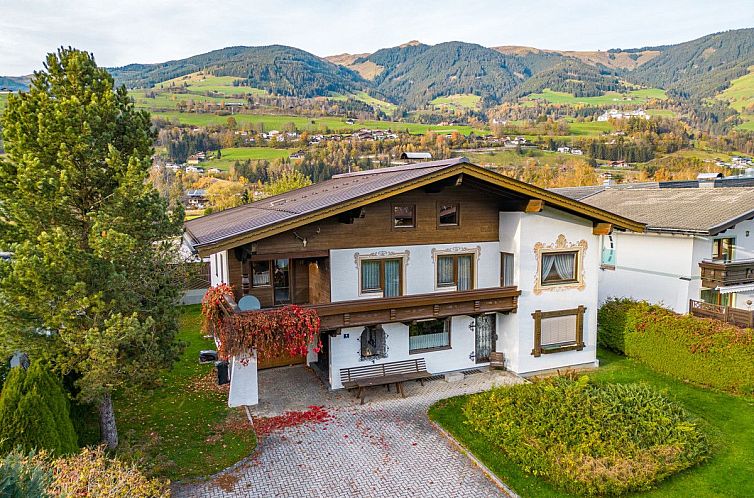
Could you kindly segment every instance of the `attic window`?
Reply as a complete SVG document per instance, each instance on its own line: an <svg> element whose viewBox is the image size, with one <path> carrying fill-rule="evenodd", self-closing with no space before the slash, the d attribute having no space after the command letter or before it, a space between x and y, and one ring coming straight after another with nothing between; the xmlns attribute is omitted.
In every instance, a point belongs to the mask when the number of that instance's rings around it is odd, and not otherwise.
<svg viewBox="0 0 754 498"><path fill-rule="evenodd" d="M416 225L416 220L415 205L393 205L393 228L398 229L414 228Z"/></svg>
<svg viewBox="0 0 754 498"><path fill-rule="evenodd" d="M459 226L459 203L442 203L438 203L438 227L455 227Z"/></svg>

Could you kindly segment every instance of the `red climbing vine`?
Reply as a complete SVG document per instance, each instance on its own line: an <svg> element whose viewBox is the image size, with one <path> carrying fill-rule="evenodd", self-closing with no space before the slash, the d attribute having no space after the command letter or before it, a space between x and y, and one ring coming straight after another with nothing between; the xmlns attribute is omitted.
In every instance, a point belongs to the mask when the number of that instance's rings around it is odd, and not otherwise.
<svg viewBox="0 0 754 498"><path fill-rule="evenodd" d="M208 290L202 302L203 328L204 333L213 333L219 340L219 356L226 359L232 356L242 356L256 350L257 360L264 360L286 353L295 356L305 355L310 345L318 338L320 321L316 311L293 305L267 310L233 312L227 299L233 300L234 296L232 288L226 284L221 284ZM322 344L317 340L314 350L319 353Z"/></svg>

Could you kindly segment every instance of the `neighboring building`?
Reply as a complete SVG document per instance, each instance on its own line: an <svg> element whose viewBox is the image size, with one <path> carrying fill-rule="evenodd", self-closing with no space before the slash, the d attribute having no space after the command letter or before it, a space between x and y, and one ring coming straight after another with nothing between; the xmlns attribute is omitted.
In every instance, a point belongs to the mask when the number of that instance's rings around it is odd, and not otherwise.
<svg viewBox="0 0 754 498"><path fill-rule="evenodd" d="M690 302L695 301L749 311L754 296L754 189L730 187L726 188L646 188L642 189L604 188L589 194L578 188L571 189L571 194L578 194L582 202L646 223L646 233L615 232L602 237L602 260L603 270L600 274L600 301L613 297L629 297L663 304L682 314L701 306ZM556 189L562 194L569 189Z"/></svg>
<svg viewBox="0 0 754 498"><path fill-rule="evenodd" d="M204 209L208 203L208 199L206 189L191 189L187 191L188 206L194 209Z"/></svg>
<svg viewBox="0 0 754 498"><path fill-rule="evenodd" d="M598 117L596 121L603 122L607 121L611 119L628 119L634 117L649 120L651 116L642 109L632 110L624 110L610 109Z"/></svg>
<svg viewBox="0 0 754 498"><path fill-rule="evenodd" d="M506 368L523 375L555 369L596 365L596 336L601 234L616 230L644 230L641 224L469 163L465 157L339 175L314 185L186 222L185 240L203 257L210 256L212 284L230 283L239 298L248 293L258 298L264 308L292 303L316 308L321 320L322 351L297 359L285 358L262 365L232 362L230 405L257 403L256 370L272 365L306 362L319 371L333 389L341 388L341 369L423 357L429 372L440 373L489 366L491 352L504 353Z"/></svg>
<svg viewBox="0 0 754 498"><path fill-rule="evenodd" d="M195 166L187 166L184 170L188 173L204 173L204 171L205 171L203 167Z"/></svg>
<svg viewBox="0 0 754 498"><path fill-rule="evenodd" d="M403 152L399 158L403 160L416 161L424 161L431 160L432 156L430 152Z"/></svg>
<svg viewBox="0 0 754 498"><path fill-rule="evenodd" d="M558 153L570 153L571 151L570 147L562 146L564 147L558 147L557 150Z"/></svg>

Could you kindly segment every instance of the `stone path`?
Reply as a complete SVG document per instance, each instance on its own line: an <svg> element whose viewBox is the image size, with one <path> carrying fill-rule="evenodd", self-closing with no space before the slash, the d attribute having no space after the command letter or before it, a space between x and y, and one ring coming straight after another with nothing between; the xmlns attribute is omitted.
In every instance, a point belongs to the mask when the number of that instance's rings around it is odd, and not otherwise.
<svg viewBox="0 0 754 498"><path fill-rule="evenodd" d="M494 497L506 495L444 437L432 427L426 416L427 408L437 400L457 395L481 391L495 385L522 382L515 376L505 372L491 371L467 375L462 382L448 383L443 380L432 380L421 386L417 383L406 383L406 399L376 387L370 391L367 404L361 406L343 392L313 391L298 394L299 382L292 382L293 377L306 384L314 374L304 367L291 367L288 371L274 370L261 372L267 379L260 379L260 389L277 386L293 408L304 403L324 405L333 417L330 422L286 429L264 437L253 455L208 481L176 486L174 495L180 497L417 497ZM283 409L285 404L279 400L258 406L257 412L269 415ZM320 394L319 403L312 403L312 392Z"/></svg>

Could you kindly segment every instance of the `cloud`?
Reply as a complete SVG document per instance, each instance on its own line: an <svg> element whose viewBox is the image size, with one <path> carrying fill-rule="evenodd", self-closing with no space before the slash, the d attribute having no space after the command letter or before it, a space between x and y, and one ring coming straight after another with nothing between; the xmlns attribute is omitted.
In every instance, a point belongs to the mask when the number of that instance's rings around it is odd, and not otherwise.
<svg viewBox="0 0 754 498"><path fill-rule="evenodd" d="M686 41L712 32L754 25L754 11L749 0L720 2L671 0L660 3L655 1L603 2L595 0L547 1L418 0L346 1L339 0L313 1L290 0L280 3L251 0L229 0L212 2L192 0L70 0L66 2L47 0L0 0L0 75L26 74L40 67L45 54L60 46L73 46L93 52L101 65L117 66L135 62L149 63L181 58L232 45L256 45L277 44L292 45L322 56L345 52L366 52L416 39L429 43L457 40L479 43L486 46L517 45L576 50L624 48Z"/></svg>

